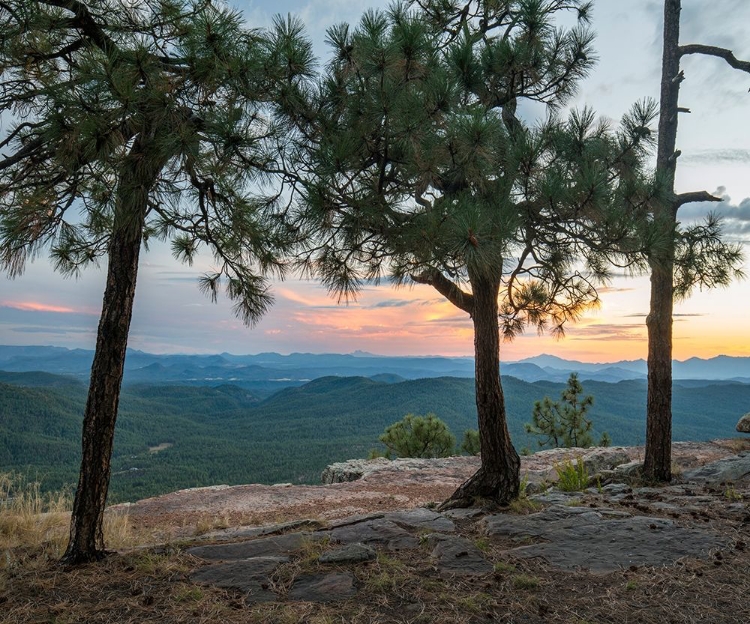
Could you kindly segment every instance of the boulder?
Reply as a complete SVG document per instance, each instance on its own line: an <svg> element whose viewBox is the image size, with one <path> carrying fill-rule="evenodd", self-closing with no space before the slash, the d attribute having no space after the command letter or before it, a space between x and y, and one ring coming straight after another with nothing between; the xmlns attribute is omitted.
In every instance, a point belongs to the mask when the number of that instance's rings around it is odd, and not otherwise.
<svg viewBox="0 0 750 624"><path fill-rule="evenodd" d="M630 457L627 451L622 447L598 447L584 454L581 458L590 476L605 470L611 470L620 465L630 462Z"/></svg>
<svg viewBox="0 0 750 624"><path fill-rule="evenodd" d="M390 463L390 460L383 458L377 458L372 460L358 459L335 463L328 466L324 469L321 475L321 480L323 484L327 485L335 483L344 483L358 480L370 473Z"/></svg>
<svg viewBox="0 0 750 624"><path fill-rule="evenodd" d="M746 413L738 422L736 428L737 431L743 433L750 433L750 413Z"/></svg>
<svg viewBox="0 0 750 624"><path fill-rule="evenodd" d="M639 460L634 460L617 466L614 470L614 474L615 478L625 478L623 479L637 478L642 474L643 462Z"/></svg>
<svg viewBox="0 0 750 624"><path fill-rule="evenodd" d="M745 451L736 456L727 457L705 465L699 468L687 471L683 473L683 479L687 481L700 482L715 486L720 486L726 483L735 483L742 480L746 480L750 479L750 452Z"/></svg>

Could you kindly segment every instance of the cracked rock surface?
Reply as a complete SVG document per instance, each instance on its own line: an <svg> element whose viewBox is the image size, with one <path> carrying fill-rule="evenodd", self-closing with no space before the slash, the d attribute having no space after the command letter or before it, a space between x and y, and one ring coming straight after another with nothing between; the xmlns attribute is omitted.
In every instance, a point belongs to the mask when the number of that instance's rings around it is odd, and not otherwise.
<svg viewBox="0 0 750 624"><path fill-rule="evenodd" d="M570 494L552 489L526 499L532 513L525 515L479 509L453 510L441 513L423 507L380 513L361 514L332 521L326 526L307 521L259 527L241 527L210 535L218 543L195 546L186 552L206 562L189 575L193 582L241 591L247 604L281 600L291 601L330 602L355 598L367 566L377 566L381 557L408 557L423 574L459 578L489 578L508 561L538 559L551 568L605 574L646 566L671 566L686 558L706 559L733 545L711 529L711 518L729 519L742 532L750 519L747 502L728 502L723 494L706 486L700 491L690 483L654 488L615 483ZM702 466L703 473L713 475L724 470L726 464L736 469L736 460L725 460Z"/></svg>

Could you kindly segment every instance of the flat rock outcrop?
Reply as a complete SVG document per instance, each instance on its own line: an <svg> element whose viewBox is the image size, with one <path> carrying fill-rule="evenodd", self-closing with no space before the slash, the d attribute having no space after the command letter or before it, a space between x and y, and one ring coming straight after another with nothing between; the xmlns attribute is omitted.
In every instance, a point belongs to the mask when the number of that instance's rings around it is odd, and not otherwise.
<svg viewBox="0 0 750 624"><path fill-rule="evenodd" d="M733 484L745 480L750 480L750 452L745 451L735 456L731 456L683 473L682 478L688 481L706 483L715 486L719 486L723 484Z"/></svg>
<svg viewBox="0 0 750 624"><path fill-rule="evenodd" d="M115 512L126 512L134 522L145 529L153 529L157 540L164 541L194 537L196 526L222 524L233 528L225 532L200 532L214 540L231 540L258 535L259 527L286 520L293 523L308 522L303 528L314 530L322 522L331 522L356 515L411 509L444 500L478 469L478 457L453 457L441 459L357 461L370 467L359 480L325 485L260 485L217 486L184 490L111 508ZM556 449L539 452L521 458L521 473L533 488L555 479L554 463L598 453L622 452L630 458L635 474L643 457L643 447L602 449ZM719 440L711 442L676 442L673 446L673 459L677 470L687 471L750 448L750 438L741 440ZM630 464L620 464L615 471L619 473ZM299 520L304 518L313 519L318 523ZM624 479L633 475L623 474Z"/></svg>
<svg viewBox="0 0 750 624"><path fill-rule="evenodd" d="M683 528L672 520L659 517L635 516L609 509L593 509L586 507L567 507L554 505L541 512L527 516L492 515L485 519L485 533L492 537L504 536L519 540L532 538L541 542L513 548L506 552L516 557L529 558L540 557L554 567L569 570L583 569L598 573L615 571L632 567L669 565L686 556L705 557L713 550L727 546L727 540L708 530Z"/></svg>
<svg viewBox="0 0 750 624"><path fill-rule="evenodd" d="M552 569L607 574L640 568L672 566L684 559L721 558L722 549L745 548L745 541L734 541L716 531L709 519L721 516L740 528L750 521L746 504L729 502L715 489L700 495L688 484L659 487L633 487L624 483L615 483L574 493L551 490L529 497L527 505L537 510L527 515L478 509L452 510L442 513L422 507L383 513L362 514L332 521L318 530L301 531L293 524L256 527L256 533L244 533L249 539L229 543L221 542L193 547L186 552L206 562L190 575L191 581L239 591L247 603L274 601L330 602L353 599L358 593L367 566L378 565L381 557L421 558L427 567L417 566L426 573L456 579L491 577L499 569L513 566L506 561L539 560ZM700 470L712 475L736 469L737 461L750 459L750 453L709 463ZM279 578L288 578L287 584L275 582Z"/></svg>

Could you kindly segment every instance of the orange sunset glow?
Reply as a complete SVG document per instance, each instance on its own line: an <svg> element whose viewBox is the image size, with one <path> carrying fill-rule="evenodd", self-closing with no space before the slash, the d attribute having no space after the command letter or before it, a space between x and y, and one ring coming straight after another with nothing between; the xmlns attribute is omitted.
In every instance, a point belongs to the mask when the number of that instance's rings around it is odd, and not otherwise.
<svg viewBox="0 0 750 624"><path fill-rule="evenodd" d="M1 301L0 306L24 311L43 312L50 312L66 314L77 312L74 309L66 306L58 305L53 305L37 302L27 301L25 302Z"/></svg>

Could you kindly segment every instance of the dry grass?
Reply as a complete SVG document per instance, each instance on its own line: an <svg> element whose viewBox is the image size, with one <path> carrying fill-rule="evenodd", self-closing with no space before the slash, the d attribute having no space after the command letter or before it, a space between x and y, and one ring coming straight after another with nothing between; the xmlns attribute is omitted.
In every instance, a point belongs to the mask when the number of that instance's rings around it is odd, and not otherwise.
<svg viewBox="0 0 750 624"><path fill-rule="evenodd" d="M51 493L42 493L40 482L17 473L0 473L0 550L5 554L0 561L0 570L16 568L22 566L42 566L61 557L67 544L72 506L72 491L67 489ZM135 531L126 511L106 512L104 523L105 542L108 548L118 549L131 547L143 543L145 536Z"/></svg>

